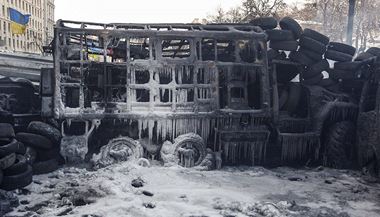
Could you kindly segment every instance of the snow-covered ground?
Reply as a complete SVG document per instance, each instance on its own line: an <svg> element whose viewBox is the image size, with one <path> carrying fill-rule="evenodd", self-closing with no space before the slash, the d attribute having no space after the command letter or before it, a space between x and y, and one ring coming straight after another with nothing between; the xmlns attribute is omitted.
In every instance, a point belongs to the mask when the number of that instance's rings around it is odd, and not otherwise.
<svg viewBox="0 0 380 217"><path fill-rule="evenodd" d="M70 167L64 168L51 174L35 177L33 183L20 193L19 198L22 205L7 216L84 216L120 217L125 216L137 217L141 216L168 217L257 216L300 216L331 217L338 216L375 217L380 216L380 184L368 180L361 177L359 172L321 168L299 170L287 168L280 168L269 170L259 167L227 167L220 171L201 171L176 167L153 166L149 168L143 167L128 163L122 163L95 171ZM132 180L139 178L144 182L142 187L136 188L131 185Z"/></svg>

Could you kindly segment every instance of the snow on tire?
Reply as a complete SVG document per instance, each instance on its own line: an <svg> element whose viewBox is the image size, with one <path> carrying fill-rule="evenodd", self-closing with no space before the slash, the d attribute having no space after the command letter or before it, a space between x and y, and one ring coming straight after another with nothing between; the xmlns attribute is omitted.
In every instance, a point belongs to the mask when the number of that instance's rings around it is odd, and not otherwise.
<svg viewBox="0 0 380 217"><path fill-rule="evenodd" d="M128 137L121 137L110 140L108 144L104 146L100 149L100 153L98 155L94 155L92 161L94 164L95 168L99 168L106 167L113 164L120 162L129 161L137 161L143 157L143 148L140 142Z"/></svg>
<svg viewBox="0 0 380 217"><path fill-rule="evenodd" d="M193 133L188 133L190 134L184 134L177 137L174 141L175 153L178 158L178 161L181 166L188 167L192 167L200 165L203 160L206 156L206 146L203 139L198 135Z"/></svg>

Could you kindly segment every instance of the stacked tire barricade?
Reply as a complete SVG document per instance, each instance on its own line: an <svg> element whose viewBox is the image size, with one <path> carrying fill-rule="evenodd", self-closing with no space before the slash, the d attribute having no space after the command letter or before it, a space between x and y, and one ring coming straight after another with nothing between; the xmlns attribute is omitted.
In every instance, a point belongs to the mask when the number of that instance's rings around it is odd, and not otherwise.
<svg viewBox="0 0 380 217"><path fill-rule="evenodd" d="M18 189L22 189L32 183L34 175L49 173L57 169L62 161L59 152L61 134L56 123L53 121L49 124L42 122L38 110L39 103L37 89L32 83L24 79L12 78L0 78L0 216L9 211L14 206L18 205L17 199L11 191Z"/></svg>
<svg viewBox="0 0 380 217"><path fill-rule="evenodd" d="M343 43L335 42L331 42L328 37L314 30L306 28L303 30L299 23L290 17L286 17L280 20L279 25L279 29L276 19L269 17L254 19L251 23L259 26L265 30L268 36L269 45L268 56L268 60L270 65L273 60L288 60L302 65L301 69L294 67L287 68L286 66L278 69L278 79L279 83L288 83L298 75L302 75L299 79L306 85L319 85L331 91L336 92L342 91L352 93L359 93L365 79L367 78L363 67L368 67L368 63L375 57L380 56L380 48L373 47L364 52L359 54L354 58L356 51L355 47Z"/></svg>

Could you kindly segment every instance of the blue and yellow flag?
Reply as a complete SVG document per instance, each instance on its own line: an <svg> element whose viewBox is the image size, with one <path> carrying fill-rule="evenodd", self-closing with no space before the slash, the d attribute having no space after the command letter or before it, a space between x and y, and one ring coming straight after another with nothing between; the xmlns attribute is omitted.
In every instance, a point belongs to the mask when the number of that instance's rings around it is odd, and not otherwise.
<svg viewBox="0 0 380 217"><path fill-rule="evenodd" d="M25 33L26 28L29 21L30 15L25 15L16 10L12 8L8 8L10 16L11 24L11 30L13 34L21 34Z"/></svg>

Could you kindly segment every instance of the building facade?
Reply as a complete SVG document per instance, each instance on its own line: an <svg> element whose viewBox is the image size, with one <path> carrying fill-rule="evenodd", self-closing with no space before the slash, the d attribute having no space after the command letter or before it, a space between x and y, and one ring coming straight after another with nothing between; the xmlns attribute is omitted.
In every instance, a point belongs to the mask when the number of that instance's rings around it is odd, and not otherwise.
<svg viewBox="0 0 380 217"><path fill-rule="evenodd" d="M0 50L5 51L10 51L32 53L42 53L42 46L48 45L53 40L54 24L54 0L0 0ZM12 34L11 29L11 22L9 16L8 8L13 8L24 14L31 14L30 19L25 33L18 35Z"/></svg>

